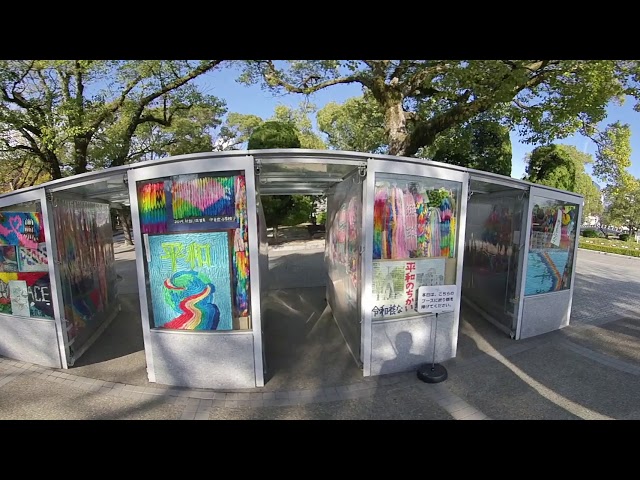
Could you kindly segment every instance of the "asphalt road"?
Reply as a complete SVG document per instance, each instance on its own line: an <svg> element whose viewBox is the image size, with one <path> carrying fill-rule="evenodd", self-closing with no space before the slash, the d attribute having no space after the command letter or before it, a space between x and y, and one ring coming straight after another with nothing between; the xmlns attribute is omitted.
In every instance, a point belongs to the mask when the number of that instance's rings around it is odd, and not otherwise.
<svg viewBox="0 0 640 480"><path fill-rule="evenodd" d="M570 324L596 324L619 318L640 316L640 258L606 254L587 250L579 250L578 254L572 310Z"/></svg>

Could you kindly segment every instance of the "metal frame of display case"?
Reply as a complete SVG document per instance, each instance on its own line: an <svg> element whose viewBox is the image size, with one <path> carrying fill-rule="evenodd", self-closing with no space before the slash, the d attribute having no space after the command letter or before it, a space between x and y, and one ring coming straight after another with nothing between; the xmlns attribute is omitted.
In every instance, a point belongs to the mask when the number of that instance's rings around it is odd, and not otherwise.
<svg viewBox="0 0 640 480"><path fill-rule="evenodd" d="M6 208L15 205L30 202L40 202L48 261L48 269L50 285L50 291L54 315L54 319L26 318L13 315L2 315L14 318L22 322L43 322L55 324L59 362L58 368L68 368L69 352L66 331L62 319L63 313L61 293L59 287L59 271L56 267L59 263L55 257L56 243L52 227L53 221L51 208L44 188L42 187L0 196L0 208Z"/></svg>
<svg viewBox="0 0 640 480"><path fill-rule="evenodd" d="M166 337L163 341L177 341L184 346L197 341L210 342L212 347L217 342L229 341L232 345L234 341L228 337L241 336L250 337L252 347L251 360L255 374L253 384L240 387L264 386L263 346L262 330L260 314L260 299L259 250L257 232L257 221L255 193L254 161L252 156L245 155L238 158L198 159L186 160L168 165L149 166L129 171L128 179L132 216L133 231L136 239L135 246L141 315L148 374L150 382L156 382L158 375L157 360L154 355L155 347L160 345L158 335ZM198 173L214 173L220 171L244 171L246 184L250 277L251 330L219 331L198 331L152 329L150 321L142 238L136 186L137 182L176 175ZM177 384L181 386L197 386L183 381L181 385L171 379L172 373L165 370L165 380L159 383ZM188 374L189 365L176 365L181 375Z"/></svg>
<svg viewBox="0 0 640 480"><path fill-rule="evenodd" d="M456 285L458 296L453 314L453 323L451 356L455 356L456 351L460 310L460 303L466 218L466 208L468 192L469 174L462 169L450 168L443 168L438 165L432 165L421 162L391 162L385 159L381 160L372 157L368 161L366 184L364 195L363 216L363 226L364 246L361 277L363 282L361 286L363 327L362 332L363 370L364 376L370 376L372 371L373 339L373 325L372 314L370 306L373 302L373 227L375 184L375 178L377 174L396 174L450 181L460 183L459 213L456 259ZM408 321L428 316L428 313L407 318L384 320L375 323L398 322ZM437 336L434 334L436 345L431 347L437 347ZM445 358L438 358L437 361L441 361Z"/></svg>

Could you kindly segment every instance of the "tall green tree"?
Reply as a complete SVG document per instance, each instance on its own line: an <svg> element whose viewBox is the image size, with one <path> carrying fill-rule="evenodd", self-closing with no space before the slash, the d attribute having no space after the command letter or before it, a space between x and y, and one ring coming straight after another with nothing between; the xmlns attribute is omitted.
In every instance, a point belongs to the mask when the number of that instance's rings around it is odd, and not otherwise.
<svg viewBox="0 0 640 480"><path fill-rule="evenodd" d="M290 123L274 121L267 121L255 128L248 140L248 150L259 149L288 148L300 148L301 144L294 126Z"/></svg>
<svg viewBox="0 0 640 480"><path fill-rule="evenodd" d="M438 138L431 149L433 153L429 156L432 160L495 173L507 176L511 176L512 160L512 150L509 130L495 121L481 119L471 121L459 127L453 128L447 133Z"/></svg>
<svg viewBox="0 0 640 480"><path fill-rule="evenodd" d="M313 200L310 196L300 195L278 195L272 196L264 195L260 197L267 225L273 229L274 241L278 243L278 228L283 225L296 225L308 220L313 210ZM268 121L256 127L248 140L248 146L249 150L258 149L291 148L300 148L300 141L295 128L291 122Z"/></svg>
<svg viewBox="0 0 640 480"><path fill-rule="evenodd" d="M579 151L574 145L551 144L535 148L526 158L525 180L559 189L575 192L584 196L583 215L600 215L603 211L602 192L585 169L585 165L595 163L593 156Z"/></svg>
<svg viewBox="0 0 640 480"><path fill-rule="evenodd" d="M310 116L316 112L316 106L308 102L302 102L297 109L293 109L287 106L281 105L276 106L274 114L270 120L276 121L289 124L296 130L300 142L301 148L310 149L325 149L327 146L323 139L314 131L313 125Z"/></svg>
<svg viewBox="0 0 640 480"><path fill-rule="evenodd" d="M327 103L322 109L317 112L317 121L320 131L327 136L329 147L339 150L378 153L384 154L388 152L387 140L385 135L383 111L370 93L365 92L364 96L348 98L342 105L335 102Z"/></svg>
<svg viewBox="0 0 640 480"><path fill-rule="evenodd" d="M615 185L607 187L606 194L609 217L611 221L628 228L630 235L635 235L640 229L640 179L635 178L628 174L625 174L620 177L620 181Z"/></svg>
<svg viewBox="0 0 640 480"><path fill-rule="evenodd" d="M333 60L289 61L253 60L245 62L245 71L239 80L248 83L261 83L266 89L307 95L338 84L359 84L370 92L383 114L386 142L389 154L413 156L422 148L431 146L439 135L454 127L462 125L482 114L489 113L503 119L509 127L518 129L525 140L534 144L546 144L579 132L593 136L597 135L596 125L606 119L606 105L627 95L639 98L640 62L620 60Z"/></svg>
<svg viewBox="0 0 640 480"><path fill-rule="evenodd" d="M316 111L315 105L303 101L296 109L283 105L276 106L274 113L266 122L275 122L279 125L286 124L294 130L300 144L290 148L324 149L328 146L314 130L310 115ZM221 150L241 148L249 139L254 131L265 122L261 117L249 114L230 113L221 128L217 143Z"/></svg>
<svg viewBox="0 0 640 480"><path fill-rule="evenodd" d="M15 152L28 155L43 164L51 178L60 178L66 173L77 174L95 168L123 165L129 160L136 133L142 125L152 124L175 128L174 119L185 118L185 113L196 107L221 111L222 103L216 98L202 93L191 81L215 68L223 61L219 60L185 61L181 60L139 60L117 61L93 60L2 60L0 64L0 150L8 153ZM96 164L91 163L95 156Z"/></svg>

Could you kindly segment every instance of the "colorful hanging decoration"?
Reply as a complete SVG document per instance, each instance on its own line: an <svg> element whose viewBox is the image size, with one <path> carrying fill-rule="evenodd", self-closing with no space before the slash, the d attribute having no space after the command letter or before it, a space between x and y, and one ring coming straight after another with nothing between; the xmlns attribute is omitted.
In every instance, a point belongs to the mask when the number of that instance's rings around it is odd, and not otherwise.
<svg viewBox="0 0 640 480"><path fill-rule="evenodd" d="M416 211L417 245L415 257L424 257L428 256L428 243L427 239L428 221L428 205L429 199L426 193L417 193L415 196Z"/></svg>
<svg viewBox="0 0 640 480"><path fill-rule="evenodd" d="M405 229L406 223L406 210L404 202L404 193L401 188L394 185L392 189L391 197L392 213L393 216L390 230L391 258L408 258L408 253L406 245Z"/></svg>
<svg viewBox="0 0 640 480"><path fill-rule="evenodd" d="M140 216L141 229L142 233L153 234L165 233L167 230L167 217L166 206L165 185L164 181L155 182L138 185L138 205Z"/></svg>
<svg viewBox="0 0 640 480"><path fill-rule="evenodd" d="M451 258L455 256L456 227L455 210L455 193L443 188L428 190L412 182L402 188L395 183L377 182L374 198L373 259L399 259L429 257L447 257Z"/></svg>
<svg viewBox="0 0 640 480"><path fill-rule="evenodd" d="M192 218L216 218L227 217L234 218L235 212L234 176L215 177L209 176L181 175L173 178L171 188L173 219L177 221Z"/></svg>
<svg viewBox="0 0 640 480"><path fill-rule="evenodd" d="M413 251L417 250L417 216L416 205L413 194L406 189L404 193L405 217L406 221L405 228L405 240L407 251Z"/></svg>
<svg viewBox="0 0 640 480"><path fill-rule="evenodd" d="M451 243L450 226L452 216L451 203L449 197L443 197L440 207L441 223L440 222L441 236L441 242L440 247L442 256L448 257L450 254Z"/></svg>
<svg viewBox="0 0 640 480"><path fill-rule="evenodd" d="M439 208L435 207L429 207L429 224L428 228L429 236L429 256L434 257L441 256L441 244L440 242L441 238L440 219L441 217Z"/></svg>
<svg viewBox="0 0 640 480"><path fill-rule="evenodd" d="M386 242L385 225L387 220L385 216L387 205L387 188L383 184L376 187L374 199L374 231L373 254L373 258L376 259L387 258L386 254L383 258L383 252L386 252Z"/></svg>
<svg viewBox="0 0 640 480"><path fill-rule="evenodd" d="M248 316L249 300L249 269L248 246L247 215L246 190L246 183L244 175L239 175L235 177L234 185L235 195L235 216L238 220L239 224L239 228L235 229L234 234L233 270L235 285L234 305L239 316Z"/></svg>

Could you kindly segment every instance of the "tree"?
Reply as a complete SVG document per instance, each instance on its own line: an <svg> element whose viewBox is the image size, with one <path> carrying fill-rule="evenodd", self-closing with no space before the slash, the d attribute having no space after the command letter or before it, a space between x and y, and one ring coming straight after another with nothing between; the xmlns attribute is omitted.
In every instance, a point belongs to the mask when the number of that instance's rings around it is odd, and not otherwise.
<svg viewBox="0 0 640 480"><path fill-rule="evenodd" d="M282 225L295 225L308 220L313 210L313 202L311 197L302 195L282 195L278 196L260 196L267 225L273 227L274 241L278 242L278 228ZM300 148L300 141L293 125L289 122L268 121L255 128L248 141L248 149Z"/></svg>
<svg viewBox="0 0 640 480"><path fill-rule="evenodd" d="M12 155L5 154L0 154L0 193L3 193L44 183L52 179L47 172L45 165L38 160L24 154Z"/></svg>
<svg viewBox="0 0 640 480"><path fill-rule="evenodd" d="M217 141L214 144L216 149L221 151L238 149L245 145L255 129L265 121L258 115L234 113L233 112L228 114L225 122L220 129Z"/></svg>
<svg viewBox="0 0 640 480"><path fill-rule="evenodd" d="M267 121L256 127L248 141L248 150L259 149L284 148L300 148L300 141L294 127L289 123L273 121Z"/></svg>
<svg viewBox="0 0 640 480"><path fill-rule="evenodd" d="M575 192L584 196L583 215L600 215L603 211L602 194L599 188L585 169L585 165L595 163L593 156L579 151L574 145L551 144L535 148L526 158L525 180L559 189Z"/></svg>
<svg viewBox="0 0 640 480"><path fill-rule="evenodd" d="M266 121L289 125L295 132L301 145L290 148L326 149L326 144L314 130L309 115L315 111L315 106L307 102L303 102L296 110L282 104L275 107L274 115ZM221 150L240 148L248 141L254 131L265 122L260 116L235 113L230 113L220 130L220 134L216 143ZM276 141L276 145L284 143Z"/></svg>
<svg viewBox="0 0 640 480"><path fill-rule="evenodd" d="M462 126L451 129L450 133L444 134L436 140L431 149L433 153L429 156L432 160L509 176L511 175L512 161L512 151L509 130L495 121L481 119L471 121Z"/></svg>
<svg viewBox="0 0 640 480"><path fill-rule="evenodd" d="M384 127L384 115L380 107L369 92L362 96L349 98L342 104L331 102L317 112L317 121L319 129L328 137L328 143L331 148L342 150L385 154L388 150Z"/></svg>
<svg viewBox="0 0 640 480"><path fill-rule="evenodd" d="M578 165L586 163L589 159L583 159L587 156L571 146L552 144L535 148L526 158L525 172L526 172L525 180L535 183L569 191L575 191L576 187L577 171Z"/></svg>
<svg viewBox="0 0 640 480"><path fill-rule="evenodd" d="M606 194L607 195L609 215L612 221L627 227L631 236L640 230L640 179L635 178L628 174L623 176L622 181L616 185L608 187Z"/></svg>
<svg viewBox="0 0 640 480"><path fill-rule="evenodd" d="M584 195L583 218L590 215L597 216L601 216L604 211L604 208L602 198L603 195L600 188L586 172L578 173L575 192Z"/></svg>
<svg viewBox="0 0 640 480"><path fill-rule="evenodd" d="M129 161L136 134L141 126L150 124L179 129L174 120L185 117L185 113L195 108L218 112L222 111L222 103L214 97L202 94L190 81L218 66L222 60L185 61L181 60L145 60L125 61L81 60L0 60L0 149L5 152L19 152L41 162L51 177L57 179L68 173L77 174L96 168L123 165Z"/></svg>
<svg viewBox="0 0 640 480"><path fill-rule="evenodd" d="M502 119L509 128L518 128L528 143L543 144L580 132L594 136L597 131L594 126L606 118L606 108L609 102L628 95L638 98L640 94L637 81L640 76L639 62L622 60L329 60L294 61L251 60L245 62L245 70L239 80L248 83L261 83L266 89L307 95L338 84L359 84L374 98L383 114L386 140L389 154L412 156L422 147L430 147L439 136L453 127L460 126L482 114L489 113Z"/></svg>
<svg viewBox="0 0 640 480"><path fill-rule="evenodd" d="M276 121L289 124L295 129L300 142L300 147L307 149L326 149L326 144L314 130L309 115L316 111L316 106L308 102L303 102L296 110L283 105L278 105L275 109L274 115L270 120Z"/></svg>

